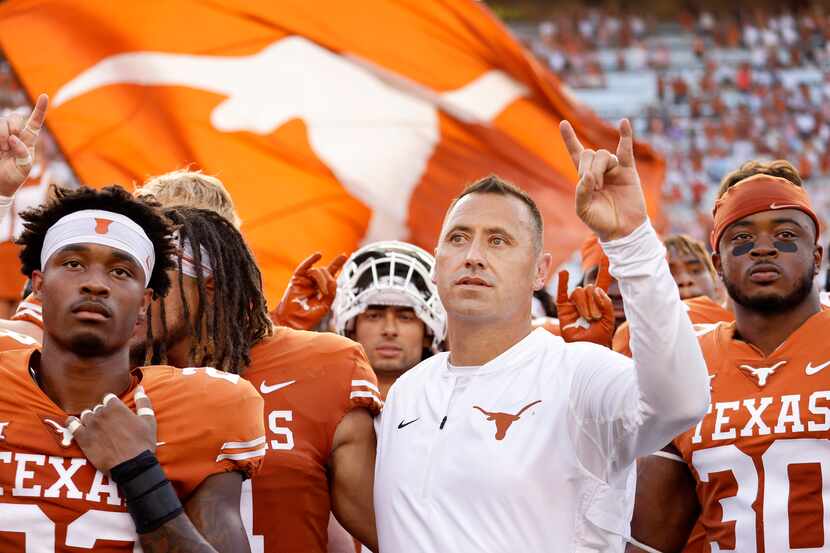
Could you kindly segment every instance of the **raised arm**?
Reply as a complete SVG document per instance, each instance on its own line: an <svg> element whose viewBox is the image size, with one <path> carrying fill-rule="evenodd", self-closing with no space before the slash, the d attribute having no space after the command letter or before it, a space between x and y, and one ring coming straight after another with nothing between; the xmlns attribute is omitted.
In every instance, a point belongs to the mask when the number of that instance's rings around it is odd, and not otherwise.
<svg viewBox="0 0 830 553"><path fill-rule="evenodd" d="M624 357L608 351L597 352L596 361L575 374L573 402L583 429L601 447L611 463L621 467L660 448L704 416L709 402L708 376L700 348L665 260L665 249L648 221L644 197L634 161L632 129L629 122L623 119L616 153L584 149L569 123L563 122L561 127L563 138L579 173L579 181L576 192L576 210L581 219L597 234L610 261L610 273L618 281L630 328L634 371L629 370Z"/></svg>
<svg viewBox="0 0 830 553"><path fill-rule="evenodd" d="M33 163L35 145L44 122L48 105L48 97L43 93L38 99L33 111L28 118L24 118L20 113L13 113L0 119L0 222L4 218L10 208L11 199L19 188L26 180L31 170Z"/></svg>

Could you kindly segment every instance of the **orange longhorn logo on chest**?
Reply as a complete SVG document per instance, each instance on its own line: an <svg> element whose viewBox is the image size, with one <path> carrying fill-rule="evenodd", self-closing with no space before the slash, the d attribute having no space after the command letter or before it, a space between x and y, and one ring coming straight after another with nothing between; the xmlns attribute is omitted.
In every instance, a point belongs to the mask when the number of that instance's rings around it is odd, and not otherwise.
<svg viewBox="0 0 830 553"><path fill-rule="evenodd" d="M495 439L499 441L504 439L508 430L512 424L520 418L523 413L531 407L541 402L541 400L537 400L525 406L517 414L501 413L494 413L488 412L477 406L473 406L473 408L478 410L486 416L486 420L495 422L496 426L496 430Z"/></svg>

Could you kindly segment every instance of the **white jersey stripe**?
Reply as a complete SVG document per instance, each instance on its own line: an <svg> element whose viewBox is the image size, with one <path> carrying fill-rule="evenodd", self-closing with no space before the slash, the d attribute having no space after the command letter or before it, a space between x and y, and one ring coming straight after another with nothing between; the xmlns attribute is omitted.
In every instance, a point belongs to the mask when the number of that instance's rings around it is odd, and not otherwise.
<svg viewBox="0 0 830 553"><path fill-rule="evenodd" d="M373 392L361 391L352 391L350 395L350 399L359 398L371 398L377 403L382 406L383 404L382 400Z"/></svg>
<svg viewBox="0 0 830 553"><path fill-rule="evenodd" d="M42 322L42 315L40 311L35 311L31 309L18 309L13 316L18 318L24 316L29 316L37 320Z"/></svg>
<svg viewBox="0 0 830 553"><path fill-rule="evenodd" d="M651 454L651 455L686 464L686 461L681 457L675 454L663 451L658 451Z"/></svg>
<svg viewBox="0 0 830 553"><path fill-rule="evenodd" d="M264 444L267 438L263 435L253 440L245 442L227 442L222 445L221 450L230 449L239 449L253 447L259 445Z"/></svg>
<svg viewBox="0 0 830 553"><path fill-rule="evenodd" d="M248 452L243 453L231 454L221 454L216 457L216 462L227 459L230 460L243 460L256 457L264 456L266 452L266 448L264 446L263 448Z"/></svg>
<svg viewBox="0 0 830 553"><path fill-rule="evenodd" d="M352 387L366 387L378 393L380 392L377 386L371 382L367 380L351 380Z"/></svg>

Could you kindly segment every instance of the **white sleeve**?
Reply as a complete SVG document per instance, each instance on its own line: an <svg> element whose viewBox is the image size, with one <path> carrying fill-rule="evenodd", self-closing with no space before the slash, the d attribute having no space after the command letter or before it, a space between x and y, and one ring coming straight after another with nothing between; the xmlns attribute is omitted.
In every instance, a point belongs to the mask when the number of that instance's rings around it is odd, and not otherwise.
<svg viewBox="0 0 830 553"><path fill-rule="evenodd" d="M649 454L663 447L675 437L697 423L706 413L710 399L708 372L698 343L665 259L665 249L650 224L646 222L628 236L602 245L610 261L610 272L618 281L630 329L633 358L629 359L606 348L584 347L571 384L571 412L577 426L577 452L588 468L601 478L632 463L638 457Z"/></svg>
<svg viewBox="0 0 830 553"><path fill-rule="evenodd" d="M0 196L0 224L1 224L9 212L11 208L13 197Z"/></svg>

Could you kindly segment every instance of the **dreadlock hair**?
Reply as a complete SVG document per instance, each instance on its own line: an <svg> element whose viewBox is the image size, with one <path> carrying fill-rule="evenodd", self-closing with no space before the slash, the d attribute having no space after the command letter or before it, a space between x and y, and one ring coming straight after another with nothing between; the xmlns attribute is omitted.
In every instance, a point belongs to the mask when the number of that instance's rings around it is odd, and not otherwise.
<svg viewBox="0 0 830 553"><path fill-rule="evenodd" d="M250 348L263 338L272 334L273 330L262 288L261 274L252 254L238 230L224 217L210 210L182 207L171 207L162 211L178 228L178 240L179 252L183 251L185 241L189 241L193 252L199 300L193 325L190 320L193 307L185 299L181 254L177 254L178 274L184 319L189 334L194 337L189 355L189 365L194 366L210 366L232 373L239 373L250 364ZM164 312L164 303L160 301L163 339L148 350L147 355L161 363L167 362L164 346L167 336ZM214 295L212 306L208 301L206 285L207 276L202 273L202 247L208 253L213 271ZM152 330L148 325L148 344Z"/></svg>
<svg viewBox="0 0 830 553"><path fill-rule="evenodd" d="M704 265L714 281L718 281L716 272L710 255L703 243L685 234L678 234L669 236L662 241L667 250L672 249L682 255L690 255L700 260Z"/></svg>
<svg viewBox="0 0 830 553"><path fill-rule="evenodd" d="M170 281L166 271L174 267L171 257L175 252L171 237L174 229L161 213L159 205L153 201L136 198L126 190L118 186L112 186L99 190L83 186L75 189L56 188L43 205L21 213L24 229L16 244L22 246L20 254L21 272L30 279L34 270L42 270L40 257L47 231L64 216L83 210L102 210L120 214L130 218L144 230L154 247L155 263L148 285L155 297L162 297L169 291Z"/></svg>
<svg viewBox="0 0 830 553"><path fill-rule="evenodd" d="M803 187L803 183L800 175L798 171L792 164L785 160L779 160L764 162L756 160L752 160L744 163L736 170L731 172L724 176L719 186L717 198L721 198L726 192L730 188L739 182L754 175L763 174L783 178L790 181L796 186Z"/></svg>

